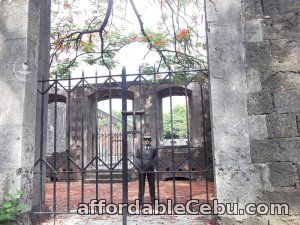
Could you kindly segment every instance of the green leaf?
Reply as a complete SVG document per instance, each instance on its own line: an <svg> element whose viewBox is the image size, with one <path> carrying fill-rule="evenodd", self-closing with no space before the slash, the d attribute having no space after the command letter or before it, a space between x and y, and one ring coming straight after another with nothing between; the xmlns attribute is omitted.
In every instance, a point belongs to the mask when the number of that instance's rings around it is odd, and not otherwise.
<svg viewBox="0 0 300 225"><path fill-rule="evenodd" d="M25 204L21 204L17 206L16 209L17 211L21 211L27 207Z"/></svg>
<svg viewBox="0 0 300 225"><path fill-rule="evenodd" d="M6 203L2 203L4 204L2 205L4 209L9 208L13 205L12 202L4 202Z"/></svg>
<svg viewBox="0 0 300 225"><path fill-rule="evenodd" d="M15 197L13 195L9 194L5 194L4 197L9 199L13 199Z"/></svg>
<svg viewBox="0 0 300 225"><path fill-rule="evenodd" d="M7 213L2 213L4 214L0 214L0 222L8 221L15 220L15 216L12 215Z"/></svg>

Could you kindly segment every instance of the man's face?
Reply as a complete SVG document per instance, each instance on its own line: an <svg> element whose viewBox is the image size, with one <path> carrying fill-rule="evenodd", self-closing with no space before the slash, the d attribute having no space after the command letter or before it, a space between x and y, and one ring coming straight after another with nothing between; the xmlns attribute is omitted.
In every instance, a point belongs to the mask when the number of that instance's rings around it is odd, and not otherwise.
<svg viewBox="0 0 300 225"><path fill-rule="evenodd" d="M151 139L144 139L144 144L148 146L150 145L151 141Z"/></svg>

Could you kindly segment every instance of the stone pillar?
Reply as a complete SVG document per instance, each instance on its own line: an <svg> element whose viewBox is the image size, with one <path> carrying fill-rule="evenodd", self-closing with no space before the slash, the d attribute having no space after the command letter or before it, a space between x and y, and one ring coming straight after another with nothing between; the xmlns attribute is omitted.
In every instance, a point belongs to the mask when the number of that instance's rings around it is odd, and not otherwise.
<svg viewBox="0 0 300 225"><path fill-rule="evenodd" d="M251 164L247 104L247 90L245 64L245 48L243 42L243 34L241 12L241 1L237 0L216 0L212 1L207 1L207 23L210 73L211 107L212 134L214 161L216 196L219 202L226 203L239 203L242 208L246 203L256 202L261 184L257 168ZM246 216L235 216L223 215L224 219L219 223L224 224L234 224L234 222L222 222L227 220L228 217L232 217L236 220L242 220Z"/></svg>
<svg viewBox="0 0 300 225"><path fill-rule="evenodd" d="M228 203L239 202L241 207L248 203L289 203L289 216L260 216L256 215L248 216L233 216L225 215L220 218L220 224L296 224L299 219L299 133L299 70L299 28L299 16L300 2L296 0L287 1L279 0L270 1L230 0L207 1L207 22L210 74L212 127L216 194L219 202Z"/></svg>
<svg viewBox="0 0 300 225"><path fill-rule="evenodd" d="M23 201L27 206L24 212L30 211L32 206L33 184L33 168L36 148L35 135L36 126L37 88L37 79L48 74L49 62L49 42L50 6L48 0L19 0L11 1L5 0L0 2L0 88L1 92L0 105L0 180L0 201L2 201L5 193L14 193L19 190L23 192ZM22 224L31 224L27 215L23 219ZM43 13L43 17L39 16Z"/></svg>

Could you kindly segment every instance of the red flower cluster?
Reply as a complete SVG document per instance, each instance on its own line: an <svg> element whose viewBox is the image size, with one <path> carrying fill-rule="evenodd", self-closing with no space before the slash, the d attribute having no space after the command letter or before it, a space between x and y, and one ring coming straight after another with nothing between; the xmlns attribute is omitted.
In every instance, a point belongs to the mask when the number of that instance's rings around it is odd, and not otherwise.
<svg viewBox="0 0 300 225"><path fill-rule="evenodd" d="M184 29L180 30L177 36L177 40L180 42L184 39L188 39L190 35L190 30L188 29Z"/></svg>
<svg viewBox="0 0 300 225"><path fill-rule="evenodd" d="M68 3L68 1L64 1L64 6L63 4L64 9L66 9L71 8L71 4Z"/></svg>

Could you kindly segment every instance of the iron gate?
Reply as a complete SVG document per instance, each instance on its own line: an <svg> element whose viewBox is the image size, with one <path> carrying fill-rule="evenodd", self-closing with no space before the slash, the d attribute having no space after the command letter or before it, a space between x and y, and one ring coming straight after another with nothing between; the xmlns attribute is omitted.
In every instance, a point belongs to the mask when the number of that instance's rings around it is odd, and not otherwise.
<svg viewBox="0 0 300 225"><path fill-rule="evenodd" d="M213 173L210 136L209 101L208 82L206 70L171 71L163 72L154 71L145 73L129 74L123 69L120 75L105 75L86 76L83 72L81 77L55 78L38 82L38 91L40 103L40 126L41 130L39 137L40 148L35 163L35 189L39 195L38 200L40 205L32 212L38 215L41 222L41 215L46 214L54 215L54 224L58 214L77 214L78 203L89 203L91 199L104 199L109 203L132 203L137 197L137 174L146 173L135 164L137 150L143 148L142 137L144 133L151 133L153 137L153 144L158 150L158 156L155 174L156 199L160 202L166 202L172 199L172 204L185 203L191 199L196 199L200 202L209 202L213 197ZM106 101L107 107L107 113L97 108L100 101ZM113 113L115 108L122 108L118 119ZM123 224L127 224L127 211L124 207ZM121 100L122 107L113 102L115 98ZM60 110L58 104L64 104L64 110ZM146 188L146 203L150 201ZM131 101L131 110L126 106ZM60 134L64 134L64 138L59 139Z"/></svg>

